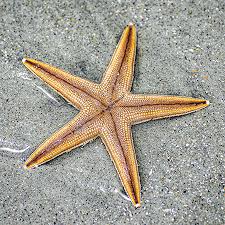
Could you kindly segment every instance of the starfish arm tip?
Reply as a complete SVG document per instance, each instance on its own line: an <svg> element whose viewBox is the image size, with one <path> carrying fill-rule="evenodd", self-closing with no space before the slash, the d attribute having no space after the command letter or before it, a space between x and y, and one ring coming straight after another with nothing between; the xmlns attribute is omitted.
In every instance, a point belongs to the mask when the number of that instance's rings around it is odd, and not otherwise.
<svg viewBox="0 0 225 225"><path fill-rule="evenodd" d="M23 58L22 61L24 63L28 60L25 58Z"/></svg>
<svg viewBox="0 0 225 225"><path fill-rule="evenodd" d="M29 163L31 162L26 161L23 166L24 169L26 170L30 170L35 168L38 167L38 164L34 163Z"/></svg>
<svg viewBox="0 0 225 225"><path fill-rule="evenodd" d="M135 203L135 208L138 208L142 206L140 205L142 204L138 203L136 205Z"/></svg>
<svg viewBox="0 0 225 225"><path fill-rule="evenodd" d="M128 25L129 26L131 27L135 25L134 24L133 22L129 22Z"/></svg>
<svg viewBox="0 0 225 225"><path fill-rule="evenodd" d="M25 170L29 170L29 166L28 168L26 164L24 164L23 167Z"/></svg>
<svg viewBox="0 0 225 225"><path fill-rule="evenodd" d="M210 104L209 100L206 100L206 105L209 105Z"/></svg>

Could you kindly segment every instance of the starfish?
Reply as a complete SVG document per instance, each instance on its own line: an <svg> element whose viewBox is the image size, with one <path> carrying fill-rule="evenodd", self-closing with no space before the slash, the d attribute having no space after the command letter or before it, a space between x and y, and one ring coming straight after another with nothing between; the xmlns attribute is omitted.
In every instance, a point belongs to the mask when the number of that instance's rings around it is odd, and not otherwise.
<svg viewBox="0 0 225 225"><path fill-rule="evenodd" d="M152 120L183 115L189 113L202 109L209 105L209 102L203 99L199 99L188 97L151 95L135 94L131 93L132 81L133 77L136 51L136 29L133 24L129 24L125 28L116 49L100 83L95 83L90 81L70 74L60 69L36 60L28 58L23 59L24 65L80 111L75 117L62 128L56 132L36 149L30 156L25 163L25 168L30 169L42 164L62 154L80 146L98 137L102 139L113 162L126 192L135 207L140 207L141 202L140 191L140 182L131 129L132 125Z"/></svg>

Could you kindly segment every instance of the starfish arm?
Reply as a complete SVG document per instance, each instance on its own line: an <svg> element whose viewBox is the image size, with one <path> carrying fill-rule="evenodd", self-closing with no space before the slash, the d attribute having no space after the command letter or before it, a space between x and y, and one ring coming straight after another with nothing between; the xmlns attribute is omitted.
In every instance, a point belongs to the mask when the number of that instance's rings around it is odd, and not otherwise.
<svg viewBox="0 0 225 225"><path fill-rule="evenodd" d="M199 104L204 103L209 104L207 100L189 97L178 96L166 95L151 95L137 94L127 93L122 99L116 103L116 106L137 106L164 105L180 105L195 104Z"/></svg>
<svg viewBox="0 0 225 225"><path fill-rule="evenodd" d="M127 121L127 116L122 112L124 111L121 112L119 108L112 110L112 116L115 122L116 127L118 135L118 138L120 142L124 154L131 178L132 184L137 202L140 206L140 182L136 157L135 152L133 141L133 139L131 130L131 126L128 120Z"/></svg>
<svg viewBox="0 0 225 225"><path fill-rule="evenodd" d="M131 124L135 124L145 122L151 120L160 119L169 117L173 117L183 115L197 111L204 108L208 106L208 102L205 100L199 100L193 99L193 102L190 102L191 101L187 100L182 103L180 102L176 104L174 103L167 103L149 104L143 105L145 104L139 104L141 105L136 104L134 104L138 106L124 106L120 108L122 108L124 112L123 113L127 118L127 119Z"/></svg>
<svg viewBox="0 0 225 225"><path fill-rule="evenodd" d="M121 144L117 128L113 119L113 118L110 112L106 113L102 119L102 123L100 132L100 136L106 147L116 168L120 178L125 190L130 198L132 202L136 207L140 207L140 190L138 185L138 189L136 189L137 185L136 182L136 178L134 182L133 179L133 174L130 174L130 169L134 169L135 165L134 165L130 168L129 167L130 164L127 164L125 155L124 154L124 150L122 145ZM127 147L125 142L123 142L124 147ZM131 161L128 162L131 163Z"/></svg>
<svg viewBox="0 0 225 225"><path fill-rule="evenodd" d="M135 27L133 24L129 24L124 30L124 31L119 42L111 60L104 74L103 79L100 85L100 88L105 98L109 101L111 100L113 91L119 77L122 76L119 81L123 83L123 86L129 86L126 88L129 88L132 82L133 70L134 58L136 46L136 32ZM118 85L118 89L120 90L122 85Z"/></svg>
<svg viewBox="0 0 225 225"><path fill-rule="evenodd" d="M32 59L23 59L24 65L32 72L45 82L52 88L68 101L72 104L79 109L88 104L95 102L95 105L99 103L96 98L98 95L98 85L94 83L89 81L72 75L59 69L39 61Z"/></svg>
<svg viewBox="0 0 225 225"><path fill-rule="evenodd" d="M125 93L129 92L131 90L133 78L134 70L135 59L136 51L136 29L134 25L131 25L130 28L130 32L128 41L125 54L123 59L122 63L116 82L113 92L113 99L115 100L119 99L123 97Z"/></svg>
<svg viewBox="0 0 225 225"><path fill-rule="evenodd" d="M77 116L58 131L56 132L35 150L30 156L25 163L25 168L32 168L42 164L56 157L77 147L90 141L98 136L98 131L95 126L96 115L93 119L91 115L83 112L80 112Z"/></svg>

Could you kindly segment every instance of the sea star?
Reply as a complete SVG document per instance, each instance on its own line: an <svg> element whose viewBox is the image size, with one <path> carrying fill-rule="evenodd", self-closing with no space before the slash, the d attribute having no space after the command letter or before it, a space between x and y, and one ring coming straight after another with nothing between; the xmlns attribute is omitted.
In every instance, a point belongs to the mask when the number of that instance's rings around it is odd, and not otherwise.
<svg viewBox="0 0 225 225"><path fill-rule="evenodd" d="M23 59L24 65L56 91L80 111L71 121L49 138L34 151L25 163L25 168L32 168L44 163L89 141L97 137L101 137L116 168L125 190L135 207L139 207L141 202L140 195L140 183L131 130L131 125L144 122L151 120L181 115L193 112L208 106L208 101L201 99L190 98L174 96L166 96L133 94L130 92L133 78L136 48L136 29L133 24L129 24L124 30L121 38L100 84L95 83L72 75L59 69L39 61L28 58Z"/></svg>

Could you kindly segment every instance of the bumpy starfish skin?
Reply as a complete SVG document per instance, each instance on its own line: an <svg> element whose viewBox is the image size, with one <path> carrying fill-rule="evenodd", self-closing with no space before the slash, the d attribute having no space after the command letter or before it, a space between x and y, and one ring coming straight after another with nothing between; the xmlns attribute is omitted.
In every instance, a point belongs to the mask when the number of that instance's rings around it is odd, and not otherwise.
<svg viewBox="0 0 225 225"><path fill-rule="evenodd" d="M155 119L177 116L193 112L199 110L208 106L208 101L201 99L189 98L173 96L164 96L133 94L130 92L133 78L136 47L136 30L134 24L129 24L124 30L123 34L100 84L95 83L72 75L59 69L36 60L27 58L23 60L24 65L56 91L80 111L71 121L49 138L34 151L25 163L25 168L32 168L44 163L87 142L100 136L106 147L114 163L123 185L134 206L139 207L141 202L140 197L140 183L131 130L131 125Z"/></svg>

